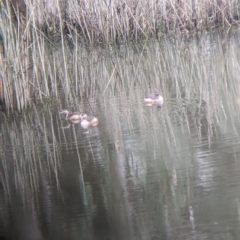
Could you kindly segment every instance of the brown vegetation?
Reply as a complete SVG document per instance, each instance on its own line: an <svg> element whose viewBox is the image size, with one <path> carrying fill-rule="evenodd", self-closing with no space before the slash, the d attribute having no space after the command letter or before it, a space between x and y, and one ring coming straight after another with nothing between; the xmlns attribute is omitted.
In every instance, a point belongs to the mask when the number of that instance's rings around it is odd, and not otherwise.
<svg viewBox="0 0 240 240"><path fill-rule="evenodd" d="M67 92L74 86L82 85L76 92L82 96L87 94L91 88L95 88L97 83L94 79L94 82L85 81L83 76L88 74L75 69L82 68L82 64L77 62L79 53L85 45L103 45L112 47L114 43L118 44L128 41L136 41L153 37L159 37L165 34L171 35L181 33L187 35L192 34L216 27L229 27L237 23L239 16L239 0L165 0L154 0L150 1L142 0L104 0L97 0L93 1L85 0L54 0L50 1L44 0L3 0L1 28L3 34L5 55L4 66L0 66L4 71L3 78L4 98L8 109L16 109L21 110L30 104L33 98L41 101L47 97L58 96L60 88L64 88ZM65 39L74 46L72 56L67 56L67 47ZM59 52L55 53L56 45ZM116 70L113 65L112 73ZM77 83L81 79L81 84Z"/></svg>
<svg viewBox="0 0 240 240"><path fill-rule="evenodd" d="M215 0L211 1L207 0L155 0L151 1L141 0L115 0L107 1L97 0L93 1L83 0L71 0L67 1L59 0L50 1L36 0L11 0L11 7L16 16L20 14L22 16L27 18L26 20L36 26L46 34L53 37L59 36L63 33L70 37L76 34L81 39L89 43L105 43L117 41L125 41L129 39L138 40L144 37L158 36L165 33L181 31L189 32L190 31L200 31L209 28L223 26L229 27L236 23L239 18L239 0Z"/></svg>

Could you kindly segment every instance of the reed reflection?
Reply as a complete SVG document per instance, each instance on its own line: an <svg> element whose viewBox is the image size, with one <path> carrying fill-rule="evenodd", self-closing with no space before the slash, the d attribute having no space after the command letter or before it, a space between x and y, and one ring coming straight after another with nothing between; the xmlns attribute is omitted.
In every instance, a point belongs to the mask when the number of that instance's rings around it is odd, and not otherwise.
<svg viewBox="0 0 240 240"><path fill-rule="evenodd" d="M87 76L98 86L98 90L89 90L88 95L94 96L86 100L77 90L78 82L69 88L70 94L65 94L55 105L33 106L27 113L4 120L1 124L1 163L0 167L2 182L0 200L4 210L0 212L2 219L7 219L7 229L13 229L24 239L34 239L27 230L29 221L34 233L40 240L44 236L53 236L52 239L72 239L76 236L80 236L84 239L146 239L150 236L163 239L175 239L179 236L184 239L197 238L209 225L215 230L224 229L226 235L230 232L221 221L229 220L237 223L236 208L233 202L240 197L236 188L240 180L238 176L239 167L237 161L239 154L237 146L239 142L239 122L237 98L238 94L238 80L232 75L238 69L236 52L237 44L231 41L232 47L224 47L225 52L212 50L216 48L221 50L221 41L207 37L191 42L176 41L173 45L170 41L155 42L124 49L120 53L116 51L108 58L101 61L96 61L103 52L94 51L88 61L83 62L80 54L76 69L69 76L72 81L80 76ZM81 125L81 119L87 120L88 116L71 119L59 117L59 107L64 105L72 109L83 109L87 113L93 113L98 120L98 125ZM164 97L164 103L160 109L154 104L148 108L143 102L145 92L152 92L153 89L161 89L161 93ZM230 211L231 216L216 214L223 206ZM219 224L212 226L215 216L219 217ZM235 233L239 233L235 225L230 229ZM227 52L232 58L224 58ZM20 214L15 219L10 216ZM206 236L212 236L207 231ZM221 71L225 68L230 71ZM24 221L19 218L24 216Z"/></svg>

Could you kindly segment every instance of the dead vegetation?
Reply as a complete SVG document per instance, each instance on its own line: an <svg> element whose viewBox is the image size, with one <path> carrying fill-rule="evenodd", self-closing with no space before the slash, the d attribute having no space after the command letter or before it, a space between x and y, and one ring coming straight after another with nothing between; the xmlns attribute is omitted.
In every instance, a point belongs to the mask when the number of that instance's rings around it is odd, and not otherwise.
<svg viewBox="0 0 240 240"><path fill-rule="evenodd" d="M131 41L137 41L154 37L159 38L164 35L173 36L180 34L188 36L218 27L230 27L238 24L239 14L239 0L215 0L211 1L205 0L153 0L149 1L143 0L97 0L93 1L83 0L54 0L50 1L46 0L4 0L1 8L2 16L1 27L4 49L4 60L1 66L3 82L4 101L7 109L16 109L20 111L30 104L32 100L41 100L58 96L60 87L64 89L66 96L72 88L81 86L77 92L80 96L87 95L99 82L83 80L87 73L80 70L84 64L79 62L78 57L80 51L87 46L112 46ZM68 45L73 51L72 56L67 55ZM81 84L77 82L80 76L83 82ZM114 65L110 71L114 71Z"/></svg>

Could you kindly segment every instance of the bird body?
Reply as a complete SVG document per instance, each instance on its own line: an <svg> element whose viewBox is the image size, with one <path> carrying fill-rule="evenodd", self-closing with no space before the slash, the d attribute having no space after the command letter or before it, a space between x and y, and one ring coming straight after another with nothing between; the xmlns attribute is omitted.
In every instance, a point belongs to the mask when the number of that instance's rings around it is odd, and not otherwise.
<svg viewBox="0 0 240 240"><path fill-rule="evenodd" d="M61 111L60 114L64 114L66 118L66 120L72 121L81 120L81 113L79 112L75 112L69 113L69 111L65 109Z"/></svg>
<svg viewBox="0 0 240 240"><path fill-rule="evenodd" d="M163 105L163 97L157 92L153 93L155 94L150 94L144 98L144 103L153 105L154 104L159 105Z"/></svg>
<svg viewBox="0 0 240 240"><path fill-rule="evenodd" d="M97 118L93 116L89 116L86 114L81 114L81 126L84 128L88 128L90 126L96 126L98 124L98 120Z"/></svg>

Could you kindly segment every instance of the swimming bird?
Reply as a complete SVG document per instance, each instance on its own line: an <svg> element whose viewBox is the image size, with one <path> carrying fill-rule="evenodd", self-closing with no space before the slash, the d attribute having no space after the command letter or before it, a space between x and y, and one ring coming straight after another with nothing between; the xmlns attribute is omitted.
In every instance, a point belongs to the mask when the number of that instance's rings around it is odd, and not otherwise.
<svg viewBox="0 0 240 240"><path fill-rule="evenodd" d="M159 94L160 93L156 91L154 94L150 94L144 98L144 103L152 105L155 104L160 106L163 105L163 97Z"/></svg>
<svg viewBox="0 0 240 240"><path fill-rule="evenodd" d="M81 126L84 128L88 128L90 126L96 126L98 124L98 120L97 118L93 116L89 116L86 114L81 114Z"/></svg>
<svg viewBox="0 0 240 240"><path fill-rule="evenodd" d="M75 112L69 113L69 111L65 109L63 110L58 114L64 114L66 118L66 120L72 121L81 120L81 113L79 112Z"/></svg>

